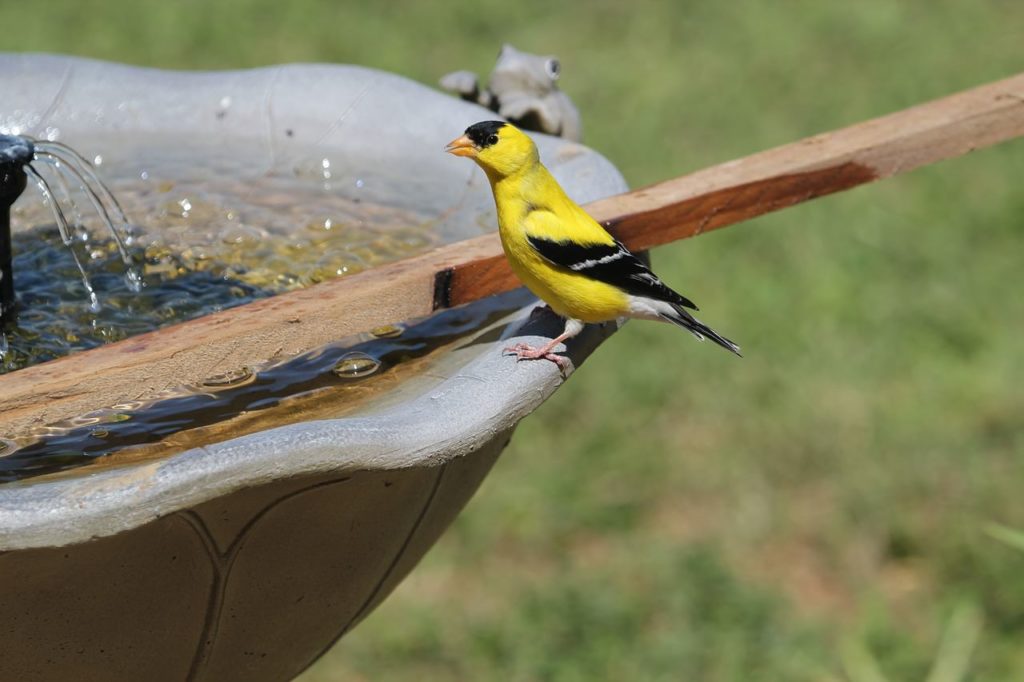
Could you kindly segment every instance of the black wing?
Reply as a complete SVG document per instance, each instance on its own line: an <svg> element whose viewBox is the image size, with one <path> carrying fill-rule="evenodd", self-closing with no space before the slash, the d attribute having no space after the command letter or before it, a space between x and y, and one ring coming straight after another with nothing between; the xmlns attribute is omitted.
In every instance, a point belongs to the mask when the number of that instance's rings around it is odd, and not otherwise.
<svg viewBox="0 0 1024 682"><path fill-rule="evenodd" d="M540 255L553 264L588 276L621 289L630 294L664 301L696 310L697 306L665 285L645 264L617 240L612 244L580 244L568 241L556 241L534 236L528 236L529 242Z"/></svg>

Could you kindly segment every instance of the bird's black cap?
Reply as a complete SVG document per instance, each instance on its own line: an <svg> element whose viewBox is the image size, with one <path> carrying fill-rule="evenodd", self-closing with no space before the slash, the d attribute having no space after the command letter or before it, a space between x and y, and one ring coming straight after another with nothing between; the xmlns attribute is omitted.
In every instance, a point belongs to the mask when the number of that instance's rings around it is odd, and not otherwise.
<svg viewBox="0 0 1024 682"><path fill-rule="evenodd" d="M501 121L485 121L471 125L465 130L465 134L473 141L476 146L482 149L488 147L496 142L496 138L494 138L499 130L507 124Z"/></svg>

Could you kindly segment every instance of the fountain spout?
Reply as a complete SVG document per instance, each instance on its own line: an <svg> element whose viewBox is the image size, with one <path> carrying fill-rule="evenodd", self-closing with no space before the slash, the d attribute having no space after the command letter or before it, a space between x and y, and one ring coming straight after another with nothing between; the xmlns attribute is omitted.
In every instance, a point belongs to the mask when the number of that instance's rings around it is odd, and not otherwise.
<svg viewBox="0 0 1024 682"><path fill-rule="evenodd" d="M13 277L13 258L10 225L10 208L26 186L27 178L24 168L33 159L35 151L33 143L25 138L14 136L0 135L0 331L12 323L15 315L15 293Z"/></svg>

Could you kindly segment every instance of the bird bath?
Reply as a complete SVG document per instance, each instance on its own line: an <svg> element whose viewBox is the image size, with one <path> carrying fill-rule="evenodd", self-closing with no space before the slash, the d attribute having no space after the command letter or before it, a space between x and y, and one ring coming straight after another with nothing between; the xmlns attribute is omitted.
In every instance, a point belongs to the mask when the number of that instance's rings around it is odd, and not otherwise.
<svg viewBox="0 0 1024 682"><path fill-rule="evenodd" d="M404 336L332 333L337 318L369 333L374 312L324 310L274 338L240 346L215 346L184 367L167 360L127 370L133 389L102 387L102 371L115 361L131 364L133 352L192 327L179 325L113 344L116 354L89 351L0 376L0 443L9 457L30 447L18 434L60 439L103 424L102 433L124 436L112 415L123 415L144 434L157 429L151 416L174 400L191 400L192 411L225 410L202 428L162 432L141 455L93 457L87 464L0 484L0 609L7 627L0 641L0 679L39 680L285 680L299 673L381 602L413 567L471 496L510 437L516 423L549 396L563 380L551 362L516 362L500 352L510 336L552 336L562 325L548 314L531 314L534 302L520 290L404 326ZM87 157L104 156L100 172L134 160L116 158L117 140L151 141L197 152L182 169L183 182L206 165L230 162L240 146L249 151L259 178L282 169L308 169L331 182L330 193L432 216L431 235L449 242L493 228L493 205L481 174L440 152L445 141L490 112L392 75L357 67L304 65L219 73L166 72L56 56L0 55L0 132L68 142ZM564 187L581 202L624 191L624 180L604 158L577 144L540 136L541 154ZM361 378L360 352L383 354L383 342L400 361L353 390L297 381L319 361L343 381ZM577 366L614 328L590 328L569 347L568 355ZM286 395L257 396L258 380L292 381ZM80 397L89 381L111 398L95 404ZM289 216L278 229L306 229ZM134 221L146 229L147 215L134 215Z"/></svg>

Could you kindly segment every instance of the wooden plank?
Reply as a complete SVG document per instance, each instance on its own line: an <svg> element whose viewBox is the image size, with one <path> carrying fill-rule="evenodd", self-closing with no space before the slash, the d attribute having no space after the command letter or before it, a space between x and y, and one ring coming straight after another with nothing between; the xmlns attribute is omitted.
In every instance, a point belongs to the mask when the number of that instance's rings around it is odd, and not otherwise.
<svg viewBox="0 0 1024 682"><path fill-rule="evenodd" d="M641 250L699 234L819 197L897 174L1024 135L1024 73L839 130L818 135L587 205L587 210L633 250ZM515 283L498 250L489 258L462 264L446 277L451 290L447 298L453 305L504 290Z"/></svg>
<svg viewBox="0 0 1024 682"><path fill-rule="evenodd" d="M497 236L492 234L443 247L427 254L173 326L0 377L0 394L3 398L2 435L12 435L30 426L52 423L100 407L135 401L181 384L196 383L221 372L314 348L338 338L383 324L425 315L439 308L462 304L519 286L503 258ZM588 205L587 209L633 249L640 250L681 239L1024 135L1024 78L1024 74L839 130L816 136Z"/></svg>

